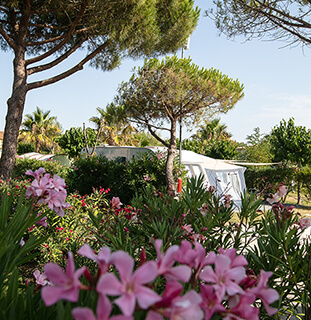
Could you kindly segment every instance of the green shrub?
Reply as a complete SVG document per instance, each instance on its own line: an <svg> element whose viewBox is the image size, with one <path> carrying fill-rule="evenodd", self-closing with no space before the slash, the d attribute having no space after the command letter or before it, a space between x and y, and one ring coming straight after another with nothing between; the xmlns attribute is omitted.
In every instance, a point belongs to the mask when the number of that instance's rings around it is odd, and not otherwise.
<svg viewBox="0 0 311 320"><path fill-rule="evenodd" d="M77 192L82 195L89 194L95 189L102 188L110 188L111 192L107 196L111 198L113 196L119 197L123 203L129 203L136 192L140 193L145 186L150 185L155 189L165 186L165 167L166 157L162 154L148 154L142 154L138 157L133 158L130 162L120 162L118 158L116 161L110 160L102 156L87 158L80 158L75 160L68 175L68 192ZM175 159L174 173L176 180L181 174L178 165L178 159Z"/></svg>
<svg viewBox="0 0 311 320"><path fill-rule="evenodd" d="M68 192L77 192L81 195L91 194L95 188L110 188L113 195L118 196L123 199L127 192L126 188L127 184L125 180L125 173L126 165L127 164L109 160L105 157L100 156L100 157L95 156L90 158L86 157L77 158L73 163L68 175Z"/></svg>
<svg viewBox="0 0 311 320"><path fill-rule="evenodd" d="M306 166L304 167L303 167L298 170L297 171L295 177L296 175L296 180L300 180L300 181L302 185L302 193L309 199L311 199L311 168L310 166Z"/></svg>
<svg viewBox="0 0 311 320"><path fill-rule="evenodd" d="M295 169L291 167L279 166L271 167L265 166L255 167L251 166L253 167L248 167L244 174L246 183L248 190L258 190L260 191L267 187L267 185L271 185L272 189L268 188L267 192L274 192L273 188L283 182L289 189L293 186L293 182L295 179Z"/></svg>
<svg viewBox="0 0 311 320"><path fill-rule="evenodd" d="M19 142L17 146L17 154L21 155L22 154L33 152L35 152L35 144L27 143L23 142Z"/></svg>
<svg viewBox="0 0 311 320"><path fill-rule="evenodd" d="M29 176L25 175L25 172L29 169L33 171L34 171L42 167L49 173L53 176L55 174L65 179L67 175L69 168L61 164L57 161L50 160L44 161L34 159L24 158L26 159L16 158L16 161L12 176L12 179L18 178L19 179L29 179Z"/></svg>

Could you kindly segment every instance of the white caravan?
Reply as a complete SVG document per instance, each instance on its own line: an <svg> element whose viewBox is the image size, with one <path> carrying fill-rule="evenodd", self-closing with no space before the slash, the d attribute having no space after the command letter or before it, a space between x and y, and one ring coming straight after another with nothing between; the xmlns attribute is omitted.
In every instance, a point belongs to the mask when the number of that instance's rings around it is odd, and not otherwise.
<svg viewBox="0 0 311 320"><path fill-rule="evenodd" d="M244 174L246 168L241 166L231 164L223 160L214 159L206 156L200 155L194 152L186 150L182 150L181 155L181 161L187 170L188 177L197 176L202 175L207 187L212 186L216 188L218 194L230 194L235 204L240 208L241 202L241 195L246 189ZM155 152L163 152L167 149L163 147L147 147L143 148L127 146L106 146L102 147L100 146L96 148L96 155L102 155L112 160L118 158L129 160L136 156L143 153ZM86 150L84 147L81 152L82 154L86 154ZM92 148L90 148L90 152L92 152Z"/></svg>

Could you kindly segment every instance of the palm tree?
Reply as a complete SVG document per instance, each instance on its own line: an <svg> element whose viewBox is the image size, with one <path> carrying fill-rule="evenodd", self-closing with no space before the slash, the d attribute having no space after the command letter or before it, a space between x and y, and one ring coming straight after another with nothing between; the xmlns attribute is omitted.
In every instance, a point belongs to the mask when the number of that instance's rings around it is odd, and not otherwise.
<svg viewBox="0 0 311 320"><path fill-rule="evenodd" d="M134 145L138 143L138 139L135 139L134 134L138 131L133 127L132 127L125 117L124 112L123 106L117 106L113 103L107 105L105 110L99 107L97 109L99 116L88 119L97 126L97 131L101 127L101 140L109 145Z"/></svg>
<svg viewBox="0 0 311 320"><path fill-rule="evenodd" d="M193 137L194 137L202 141L207 140L217 140L217 141L225 139L230 139L232 135L227 131L227 127L225 124L221 124L220 122L220 118L216 118L208 121L205 121L205 124L200 126L199 130L197 132Z"/></svg>
<svg viewBox="0 0 311 320"><path fill-rule="evenodd" d="M61 126L56 117L50 115L50 111L44 111L37 107L33 114L27 114L23 123L22 124L22 128L19 136L19 140L35 144L36 150L38 154L43 146L54 149L55 145L57 147L54 141L55 137L61 134L62 130Z"/></svg>

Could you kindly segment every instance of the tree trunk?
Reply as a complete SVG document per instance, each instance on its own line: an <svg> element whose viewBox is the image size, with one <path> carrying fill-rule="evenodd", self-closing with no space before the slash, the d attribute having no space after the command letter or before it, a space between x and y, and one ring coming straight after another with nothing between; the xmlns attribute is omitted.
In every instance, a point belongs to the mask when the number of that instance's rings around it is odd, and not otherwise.
<svg viewBox="0 0 311 320"><path fill-rule="evenodd" d="M168 187L174 188L176 182L175 182L173 174L174 163L174 159L177 151L176 140L176 121L172 119L171 123L171 127L170 134L171 134L169 147L168 150L166 165L166 183Z"/></svg>
<svg viewBox="0 0 311 320"><path fill-rule="evenodd" d="M23 48L19 48L19 50L15 52L15 57L13 62L14 68L14 74L12 94L7 102L8 108L6 119L2 152L0 163L0 177L3 179L8 180L11 176L15 163L19 130L22 120L27 88L26 82L27 78L25 63L25 51Z"/></svg>

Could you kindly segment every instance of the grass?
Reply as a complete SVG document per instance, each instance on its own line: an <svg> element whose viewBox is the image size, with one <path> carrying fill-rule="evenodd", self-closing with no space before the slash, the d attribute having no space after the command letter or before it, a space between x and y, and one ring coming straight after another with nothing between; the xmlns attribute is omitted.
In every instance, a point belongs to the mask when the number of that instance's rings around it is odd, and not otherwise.
<svg viewBox="0 0 311 320"><path fill-rule="evenodd" d="M293 193L289 193L286 198L285 204L292 205L296 206L295 207L295 211L300 213L303 216L307 216L311 217L311 201L305 197L303 195L301 198L301 202L298 206L297 201L297 194Z"/></svg>

